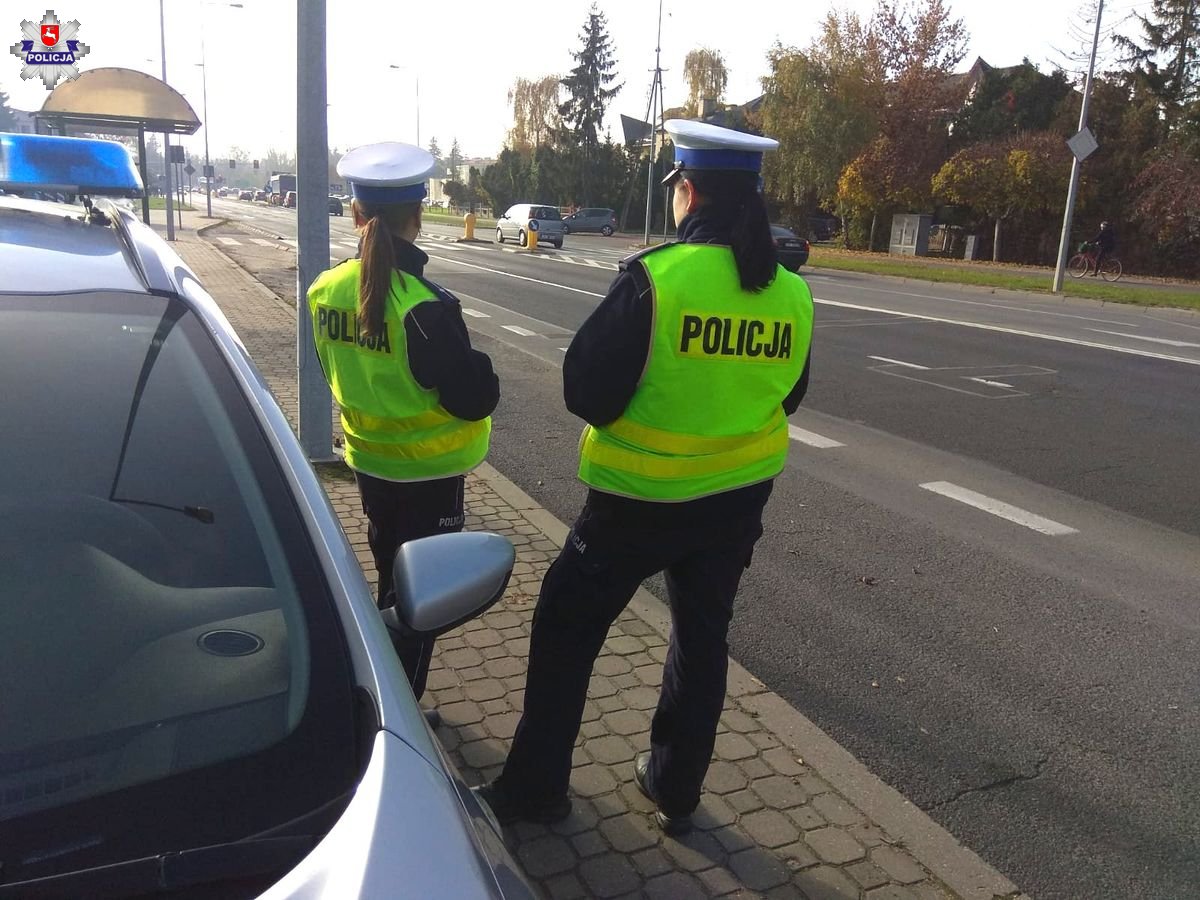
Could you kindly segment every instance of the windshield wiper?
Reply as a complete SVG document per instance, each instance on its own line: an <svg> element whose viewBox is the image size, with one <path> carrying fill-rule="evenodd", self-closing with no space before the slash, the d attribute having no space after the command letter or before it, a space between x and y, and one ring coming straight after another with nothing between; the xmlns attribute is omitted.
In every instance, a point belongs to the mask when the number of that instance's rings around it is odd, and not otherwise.
<svg viewBox="0 0 1200 900"><path fill-rule="evenodd" d="M319 834L251 839L147 857L30 880L0 884L0 900L75 898L118 898L158 891L175 891L188 887L285 871L293 867L317 845Z"/></svg>

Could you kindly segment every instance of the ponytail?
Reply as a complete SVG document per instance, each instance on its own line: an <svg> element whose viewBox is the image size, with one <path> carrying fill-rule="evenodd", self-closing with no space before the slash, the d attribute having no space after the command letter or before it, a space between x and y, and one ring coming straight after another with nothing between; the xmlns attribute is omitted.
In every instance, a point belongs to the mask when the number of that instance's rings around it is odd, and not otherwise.
<svg viewBox="0 0 1200 900"><path fill-rule="evenodd" d="M366 337L376 337L383 333L387 300L391 290L392 273L396 271L402 290L407 290L403 274L396 268L397 260L395 245L397 235L420 210L419 204L396 204L369 206L356 199L353 203L354 212L366 221L361 230L359 297L358 321L360 332Z"/></svg>
<svg viewBox="0 0 1200 900"><path fill-rule="evenodd" d="M693 184L711 215L730 228L732 249L742 289L756 293L766 288L775 278L778 265L774 241L770 230L769 217L765 202L758 190L758 177L755 173L718 171L696 171L687 173L685 177Z"/></svg>

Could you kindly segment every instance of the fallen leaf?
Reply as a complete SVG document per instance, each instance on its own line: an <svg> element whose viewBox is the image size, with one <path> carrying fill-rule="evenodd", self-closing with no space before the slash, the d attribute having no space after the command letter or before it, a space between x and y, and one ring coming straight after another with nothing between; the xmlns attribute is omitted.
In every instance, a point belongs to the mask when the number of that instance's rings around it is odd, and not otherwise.
<svg viewBox="0 0 1200 900"><path fill-rule="evenodd" d="M872 586L877 583L877 579L871 576L864 576L859 576L859 582L864 584L868 586Z"/></svg>
<svg viewBox="0 0 1200 900"><path fill-rule="evenodd" d="M901 684L906 683L906 679L904 677L898 676L897 675L896 680L896 681Z"/></svg>
<svg viewBox="0 0 1200 900"><path fill-rule="evenodd" d="M879 688L880 686L879 682L878 681L873 679L871 682L871 686L874 688Z"/></svg>

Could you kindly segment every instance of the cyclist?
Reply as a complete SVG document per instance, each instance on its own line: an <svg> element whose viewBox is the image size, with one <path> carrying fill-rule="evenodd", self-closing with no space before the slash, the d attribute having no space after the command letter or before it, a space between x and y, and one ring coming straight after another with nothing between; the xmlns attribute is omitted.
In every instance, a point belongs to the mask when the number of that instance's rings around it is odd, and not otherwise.
<svg viewBox="0 0 1200 900"><path fill-rule="evenodd" d="M1107 221L1102 221L1100 225L1098 234L1090 242L1096 251L1092 276L1099 275L1103 261L1114 252L1116 241L1115 234Z"/></svg>

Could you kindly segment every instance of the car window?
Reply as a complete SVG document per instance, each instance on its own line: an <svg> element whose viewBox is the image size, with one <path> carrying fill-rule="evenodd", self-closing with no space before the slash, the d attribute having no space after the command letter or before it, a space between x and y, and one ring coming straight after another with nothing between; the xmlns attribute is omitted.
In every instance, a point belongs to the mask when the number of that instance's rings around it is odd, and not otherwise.
<svg viewBox="0 0 1200 900"><path fill-rule="evenodd" d="M36 840L67 842L73 829L120 827L122 847L139 840L135 853L155 853L211 816L209 839L235 827L234 839L333 800L353 779L352 685L331 602L285 481L245 399L202 323L180 301L145 295L87 293L56 297L0 296L0 378L7 387L5 407L23 437L0 443L0 465L9 476L0 492L0 765L0 846L25 845L33 856L47 851ZM110 849L98 840L94 852L101 863ZM241 797L256 797L254 810L238 807Z"/></svg>
<svg viewBox="0 0 1200 900"><path fill-rule="evenodd" d="M770 225L771 231L774 236L779 238L796 237L796 236L792 231L785 227L776 225Z"/></svg>
<svg viewBox="0 0 1200 900"><path fill-rule="evenodd" d="M557 208L545 206L534 207L531 211L530 217L540 220L561 220L560 214Z"/></svg>

